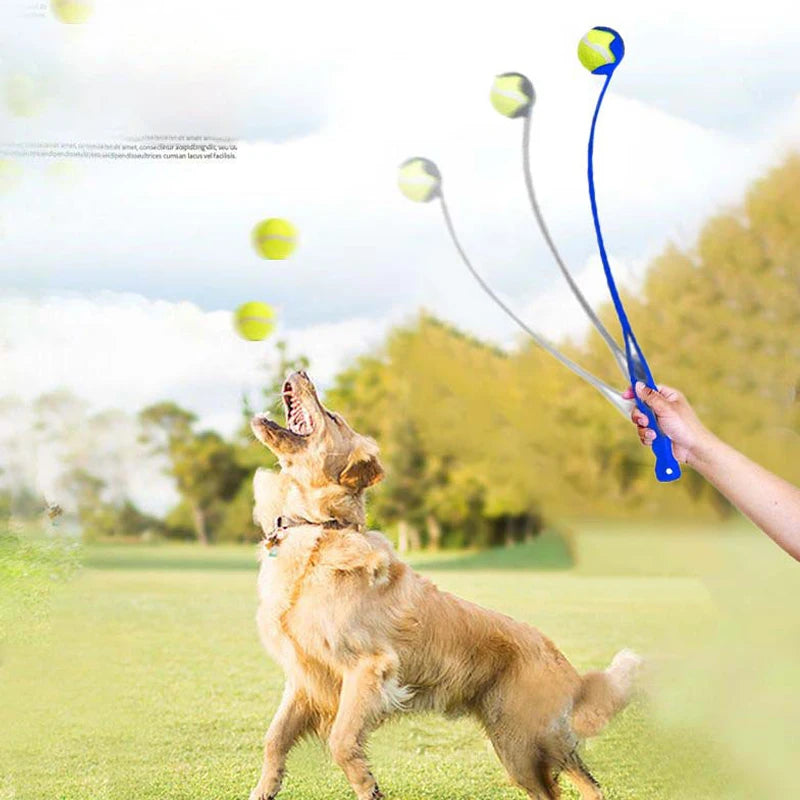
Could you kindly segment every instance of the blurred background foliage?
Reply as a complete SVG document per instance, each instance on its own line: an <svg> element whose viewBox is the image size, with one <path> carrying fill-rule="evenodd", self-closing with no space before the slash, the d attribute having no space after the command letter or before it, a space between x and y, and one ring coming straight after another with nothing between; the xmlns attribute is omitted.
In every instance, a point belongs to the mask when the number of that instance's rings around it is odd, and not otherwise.
<svg viewBox="0 0 800 800"><path fill-rule="evenodd" d="M507 352L477 340L425 312L390 333L379 349L362 355L336 377L324 401L381 444L387 479L371 493L370 522L394 535L402 550L493 546L536 538L550 519L572 516L725 517L733 512L726 501L689 469L679 483L666 487L655 483L651 453L640 446L632 428L596 393L526 340ZM800 155L794 154L752 186L742 204L708 220L692 249L670 245L651 263L641 286L624 297L632 322L657 376L685 391L708 426L732 444L790 480L800 483L800 302ZM244 397L242 427L232 439L198 428L194 414L168 400L143 409L135 420L117 410L90 414L82 400L62 391L41 396L33 407L33 430L18 430L0 444L5 457L0 479L0 520L27 520L42 515L54 498L40 499L15 464L36 440L58 448L64 468L58 479L63 531L78 530L86 540L174 538L210 542L256 541L262 534L252 523L250 477L257 466L272 466L275 460L252 438L247 421L253 409ZM180 500L161 519L140 511L130 499L130 482L139 465L154 459L172 480ZM280 387L286 372L309 367L307 358L291 355L285 342L277 342L278 366L266 376L260 404L281 421ZM591 331L583 341L559 343L576 360L614 384L619 380L601 337ZM612 331L619 327L608 304L599 313Z"/></svg>

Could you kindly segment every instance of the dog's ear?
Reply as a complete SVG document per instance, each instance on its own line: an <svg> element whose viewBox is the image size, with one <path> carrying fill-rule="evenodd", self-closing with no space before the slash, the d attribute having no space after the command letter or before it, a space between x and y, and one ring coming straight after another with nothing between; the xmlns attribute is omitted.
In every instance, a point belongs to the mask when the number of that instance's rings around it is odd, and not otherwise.
<svg viewBox="0 0 800 800"><path fill-rule="evenodd" d="M360 435L350 454L346 465L339 476L338 483L354 491L361 491L379 482L384 476L384 470L378 458L378 446L372 439Z"/></svg>

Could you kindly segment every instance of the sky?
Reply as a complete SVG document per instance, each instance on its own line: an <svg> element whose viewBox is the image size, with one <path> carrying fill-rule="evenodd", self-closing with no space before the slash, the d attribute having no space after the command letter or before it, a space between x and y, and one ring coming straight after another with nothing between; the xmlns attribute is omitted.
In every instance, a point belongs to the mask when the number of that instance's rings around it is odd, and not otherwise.
<svg viewBox="0 0 800 800"><path fill-rule="evenodd" d="M586 324L535 228L525 195L520 158L522 123L496 115L487 99L495 73L524 71L536 87L531 156L538 197L555 239L591 303L608 299L593 233L585 179L586 139L601 79L584 71L575 55L578 40L594 24L608 25L623 33L627 51L605 103L596 141L596 180L607 246L620 282L635 287L650 260L670 241L689 247L705 217L738 204L749 182L782 158L800 139L800 82L795 62L800 20L796 6L767 0L754 8L727 3L674 2L657 10L640 2L616 2L601 19L595 2L543 5L507 0L471 5L411 0L398 9L374 2L277 3L249 0L224 5L185 0L98 0L87 25L65 26L50 16L24 16L34 2L14 0L0 12L0 143L110 141L133 135L207 135L231 137L240 143L236 161L177 163L22 159L0 174L0 393L28 400L45 391L66 386L98 409L116 407L133 413L147 403L170 397L196 412L204 424L229 433L239 421L241 394L256 392L274 355L273 341L246 343L232 331L231 311L248 300L263 300L277 307L278 336L311 359L311 375L324 385L356 355L379 345L385 330L425 308L478 336L509 346L519 338L512 324L482 295L452 249L436 206L411 204L396 189L397 164L412 155L436 160L459 234L476 265L531 325L551 338L581 335ZM300 232L297 250L287 261L260 260L250 245L250 229L265 216L290 219Z"/></svg>

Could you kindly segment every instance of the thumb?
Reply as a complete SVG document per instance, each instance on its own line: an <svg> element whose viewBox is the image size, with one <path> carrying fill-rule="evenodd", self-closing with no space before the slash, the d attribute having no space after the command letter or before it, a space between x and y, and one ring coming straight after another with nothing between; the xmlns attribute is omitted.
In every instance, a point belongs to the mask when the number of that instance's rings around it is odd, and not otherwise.
<svg viewBox="0 0 800 800"><path fill-rule="evenodd" d="M644 384L640 380L635 387L636 395L658 415L666 411L669 405L668 400L663 395Z"/></svg>

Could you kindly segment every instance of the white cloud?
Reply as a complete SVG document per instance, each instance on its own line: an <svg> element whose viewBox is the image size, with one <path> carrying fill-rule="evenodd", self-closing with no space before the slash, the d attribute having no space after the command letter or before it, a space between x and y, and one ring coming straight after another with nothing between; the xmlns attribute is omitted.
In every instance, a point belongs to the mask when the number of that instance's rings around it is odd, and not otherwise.
<svg viewBox="0 0 800 800"><path fill-rule="evenodd" d="M409 205L395 190L395 165L409 154L428 154L441 164L456 222L470 252L501 290L522 298L550 288L553 274L527 208L519 165L520 124L494 115L486 99L493 73L509 69L526 70L537 87L532 158L542 206L567 260L582 265L595 251L585 184L586 134L600 80L586 74L574 57L575 39L596 10L584 2L553 12L544 33L535 8L509 0L495 5L490 16L465 11L455 17L442 6L414 3L391 21L370 5L347 1L309 27L292 11L247 2L226 18L230 33L224 37L214 14L187 15L188 0L180 0L166 15L147 14L147 5L108 2L97 24L59 46L72 47L71 70L77 73L104 64L96 86L119 82L118 98L108 101L108 120L96 108L91 117L107 123L117 105L136 109L141 100L156 107L137 114L153 129L160 114L186 115L186 125L202 123L192 115L208 111L235 135L241 122L215 104L231 102L259 117L264 103L279 126L323 105L325 119L303 129L309 135L279 144L253 141L234 164L81 163L81 178L67 186L55 183L40 163L27 163L20 188L0 199L4 233L0 285L27 292L116 290L219 309L261 296L285 308L287 324L303 327L424 304L463 320L493 319L475 302L434 209ZM598 190L609 247L627 262L641 262L669 237L688 239L706 214L738 197L746 183L798 136L787 120L798 95L781 74L770 84L764 58L739 58L735 75L761 81L781 98L780 110L766 115L750 102L747 131L734 124L702 125L685 109L663 101L665 85L675 95L705 86L704 114L734 102L723 90L729 71L709 67L730 55L729 35L739 41L746 20L734 8L721 19L692 6L693 25L681 26L689 6L678 6L661 21L640 4L620 3L610 21L628 35L628 54L603 112L597 143ZM250 249L249 231L258 218L285 215L299 226L302 243L290 263L261 263ZM779 18L781 9L768 3L746 42L757 53L783 51L794 17L775 28L763 21ZM654 42L666 41L686 58L664 58ZM504 328L478 322L477 333L505 336ZM163 91L153 89L154 76L166 76ZM58 25L47 36L64 35ZM91 96L94 77L84 87Z"/></svg>
<svg viewBox="0 0 800 800"><path fill-rule="evenodd" d="M547 290L537 294L524 306L523 315L533 327L554 342L579 335L589 329L591 323L572 294L568 285L560 276ZM571 272L583 295L594 309L610 302L610 296L599 256L593 256L581 270ZM636 289L642 271L637 266L616 259L612 255L609 260L618 290ZM621 342L618 329L613 325L609 328L611 335Z"/></svg>
<svg viewBox="0 0 800 800"><path fill-rule="evenodd" d="M120 0L104 0L95 4L95 11L88 25L74 26L59 24L50 13L38 18L21 18L18 9L6 8L1 21L4 29L0 79L19 74L30 76L45 102L36 117L6 119L4 136L14 138L101 138L119 134L194 133L251 137L280 141L318 129L325 117L325 96L337 47L322 27L302 25L301 9L286 3L279 8L254 0L242 0L225 8L192 0L140 0L133 4ZM298 86L303 86L304 103L294 95ZM303 29L302 44L290 34ZM324 21L325 9L319 9L320 22Z"/></svg>
<svg viewBox="0 0 800 800"><path fill-rule="evenodd" d="M13 293L0 293L0 463L7 469L4 478L35 489L43 498L56 499L70 510L72 500L64 494L61 478L65 468L64 441L33 433L32 401L42 393L65 389L89 402L88 414L116 407L128 413L114 417L109 461L97 447L104 439L81 411L73 424L67 422L70 459L99 474L148 512L163 513L178 497L160 462L145 458L138 443L134 415L147 404L170 399L199 415L199 425L231 435L241 423L241 396L246 393L256 409L264 401L260 393L275 362L274 340L279 337L288 340L290 353L310 356L312 377L322 390L353 357L379 344L391 319L352 319L295 330L281 326L272 338L262 343L245 342L234 333L229 312L205 312L193 304L150 300L137 295L102 292L89 295L51 295L36 299Z"/></svg>
<svg viewBox="0 0 800 800"><path fill-rule="evenodd" d="M252 394L254 403L267 378L266 366L275 362L272 341L253 343L240 339L233 331L229 312L205 312L192 304L149 300L140 296L105 292L92 295L47 296L38 300L19 295L0 295L0 355L3 367L2 395L14 395L28 401L47 391L63 387L86 399L94 409L119 408L132 413L153 402L169 398L199 414L202 423L230 434L239 423L242 393ZM291 352L309 355L314 376L322 387L353 357L378 342L389 320L364 318L322 325L296 331L281 328L274 336L288 339Z"/></svg>
<svg viewBox="0 0 800 800"><path fill-rule="evenodd" d="M251 138L234 164L79 163L73 180L56 180L42 162L25 162L20 185L0 197L0 286L17 293L3 299L1 329L14 348L3 351L3 375L27 396L62 382L99 404L135 407L163 395L188 403L220 428L232 423L242 389L258 384L259 347L241 344L229 332L228 311L247 299L263 299L279 306L284 327L325 378L391 321L423 306L479 335L505 343L517 337L516 329L482 294L455 255L435 206L412 206L395 189L395 166L408 155L428 155L439 162L456 227L476 265L523 314L552 338L582 330L585 323L535 229L526 201L519 161L521 124L493 114L486 97L494 73L524 70L537 86L532 157L540 202L562 252L593 300L606 299L589 213L585 179L586 136L600 80L586 74L575 59L575 41L596 18L596 5L581 1L541 12L528 2L498 0L489 12L412 0L395 16L372 2L278 6L249 0L223 9L183 0L174 3L106 1L92 24L79 31L35 21L24 31L8 26L5 70L40 61L43 73L58 74L51 105L39 118L7 120L6 132L19 139L84 123L92 131L203 127L211 120L223 131ZM798 88L785 74L784 52L800 32L800 17L782 2L761 3L757 20L746 7L678 2L656 16L642 3L619 2L605 20L626 34L627 54L604 109L597 140L597 177L601 213L609 249L636 276L669 237L688 245L704 216L739 198L748 181L798 141ZM261 262L249 247L250 228L259 218L276 215L290 218L300 229L300 247L289 262Z"/></svg>

